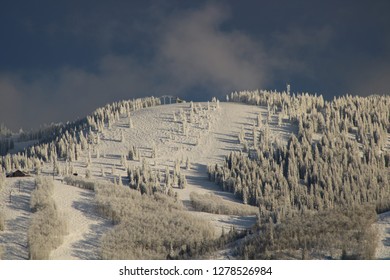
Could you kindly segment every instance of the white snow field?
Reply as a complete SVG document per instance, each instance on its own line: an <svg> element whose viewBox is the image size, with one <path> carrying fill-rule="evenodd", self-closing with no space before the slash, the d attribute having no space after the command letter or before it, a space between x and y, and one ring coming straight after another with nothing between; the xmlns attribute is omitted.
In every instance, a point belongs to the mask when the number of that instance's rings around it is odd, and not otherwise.
<svg viewBox="0 0 390 280"><path fill-rule="evenodd" d="M0 245L2 245L4 251L2 259L9 259L13 260L24 259L28 259L27 232L29 227L30 219L32 214L30 208L30 194L34 188L34 182L33 178L25 179L8 178L5 186L0 191L0 211L2 211L5 217L5 230L0 233Z"/></svg>
<svg viewBox="0 0 390 280"><path fill-rule="evenodd" d="M188 184L184 189L174 188L185 207L192 214L203 218L214 226L217 233L221 232L223 227L226 231L232 226L239 228L250 228L256 221L256 216L243 216L221 215L194 211L190 202L190 192L196 192L200 194L211 193L231 202L242 204L232 194L221 191L220 187L208 180L207 165L222 162L231 151L240 151L243 145L239 143L238 136L243 129L249 147L253 142L253 126L258 132L265 124L257 128L257 115L261 114L264 121L267 117L267 108L233 103L211 103L193 103L194 110L192 114L191 103L171 104L142 109L131 113L132 127L130 128L128 116L124 115L116 122L99 134L99 142L87 151L80 152L77 161L72 162L73 172L84 178L90 169L92 179L111 182L121 179L124 185L128 185L126 167L141 166L143 160L155 170L160 170L164 174L167 167L172 171L177 160L182 160L180 173L186 176ZM99 259L99 238L112 227L111 223L98 215L94 206L94 192L63 184L60 177L55 177L54 198L59 211L64 214L68 223L68 234L64 237L63 244L51 253L50 259ZM34 187L34 177L26 179L7 179L7 185L1 190L0 206L5 214L6 230L0 233L0 243L5 249L4 259L28 259L27 231L31 215L29 204L30 193ZM377 257L381 259L390 257L390 215L382 215L377 225L381 233ZM298 130L286 121L279 127L277 116L272 116L269 125L272 140L286 143L290 134ZM140 150L141 160L128 160L124 163L123 158L133 146ZM50 175L54 168L48 163L44 168L42 174ZM185 165L187 157L192 168L187 169ZM186 128L183 129L182 118L186 116ZM66 162L60 162L60 169L64 170ZM11 202L9 195L11 188L13 190ZM19 180L22 186L19 191ZM151 156L154 149L155 157Z"/></svg>
<svg viewBox="0 0 390 280"><path fill-rule="evenodd" d="M240 151L242 146L238 141L238 136L241 130L245 129L248 142L251 142L252 127L257 121L257 116L260 112L266 119L266 108L232 103L220 103L218 110L215 103L193 103L197 110L194 114L192 122L187 122L188 131L185 136L179 115L182 111L189 120L190 103L159 106L140 110L131 113L133 128L129 128L129 121L126 115L100 135L100 142L91 154L92 163L88 167L91 171L93 177L112 181L121 176L124 184L128 184L126 169L121 162L121 157L127 155L129 150L132 146L138 147L142 160L127 161L128 167L141 166L143 159L154 169L164 173L166 168L173 170L176 160L182 160L181 173L186 176L189 185L184 189L175 188L179 198L187 208L191 210L189 196L191 192L204 193L212 193L231 201L240 202L234 198L233 194L224 192L214 183L208 180L207 165L220 162L232 151ZM249 228L255 221L255 216L245 217L240 217L212 214L192 211L196 215L204 217L215 225L219 233L224 226L227 230L233 225L237 228ZM273 137L286 142L291 132L291 126L280 127L276 126L276 117L271 122L271 129ZM74 171L80 175L85 176L88 157L88 153L84 153L79 158L77 163L73 165ZM185 164L187 157L191 164L190 170L185 169ZM156 157L151 157L153 146L156 151ZM104 178L102 178L102 168L104 172ZM176 113L176 122L173 118ZM121 140L123 132L123 142Z"/></svg>

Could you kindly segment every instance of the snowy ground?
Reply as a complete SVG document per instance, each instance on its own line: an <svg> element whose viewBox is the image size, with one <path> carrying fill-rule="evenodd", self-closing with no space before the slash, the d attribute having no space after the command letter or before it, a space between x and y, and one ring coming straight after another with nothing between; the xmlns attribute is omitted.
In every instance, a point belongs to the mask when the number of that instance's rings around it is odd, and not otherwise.
<svg viewBox="0 0 390 280"><path fill-rule="evenodd" d="M50 258L53 259L79 259L92 260L99 259L99 239L106 231L112 228L111 222L97 215L95 209L94 194L91 190L86 190L71 186L65 185L58 181L56 181L53 196L57 206L65 217L67 221L68 233L64 238L63 244L51 253Z"/></svg>
<svg viewBox="0 0 390 280"><path fill-rule="evenodd" d="M93 192L62 184L56 180L53 197L61 214L64 214L68 224L68 235L65 236L63 244L51 253L50 259L86 259L91 260L99 258L98 253L98 243L99 239L104 232L112 227L110 222L96 215L93 199ZM2 259L19 260L28 259L27 234L32 214L30 210L30 195L34 187L34 178L25 178L21 179L13 178L7 180L7 184L0 192L1 210L4 214L5 218L5 231L0 233L0 244L5 248Z"/></svg>
<svg viewBox="0 0 390 280"><path fill-rule="evenodd" d="M4 212L5 220L5 231L0 232L0 245L4 246L4 251L3 259L28 259L27 234L31 217L30 204L30 194L34 187L34 181L32 178L26 179L19 179L13 178L11 179L7 179L7 184L0 192L0 211Z"/></svg>
<svg viewBox="0 0 390 280"><path fill-rule="evenodd" d="M190 192L212 193L227 200L239 203L232 194L221 191L217 185L207 180L207 165L219 163L232 151L240 151L242 147L238 140L239 132L244 130L247 143L252 146L253 128L257 126L257 117L260 112L265 123L267 112L266 108L232 103L220 103L219 108L213 103L194 103L196 109L190 122L190 103L159 106L144 109L131 113L133 127L129 128L129 120L127 116L123 116L109 128L107 127L99 134L100 142L90 148L90 152L82 151L77 161L72 163L74 171L82 177L86 174L89 152L92 160L88 167L95 179L113 182L121 177L124 184L128 184L126 170L120 157L127 154L132 145L138 148L142 158L155 170L160 170L163 174L167 167L172 171L176 160L182 160L181 173L186 175L188 186L184 189L174 189L189 212L206 220L215 226L216 233L223 229L227 230L232 226L239 228L250 228L255 222L255 216L242 217L195 212L188 201ZM68 223L68 233L62 245L51 253L51 259L98 259L98 239L113 226L110 223L96 214L93 199L93 192L66 185L56 177L54 198L60 212L64 213ZM7 185L0 193L0 208L4 209L6 220L6 230L0 234L0 243L6 248L4 259L28 259L26 232L30 221L29 196L33 188L33 178L22 180L22 187L19 192L18 179L7 179ZM390 258L390 215L384 215L377 225L382 233L378 251L378 258ZM289 135L297 129L286 122L278 126L277 117L273 116L270 121L271 139L286 143ZM184 133L180 115L187 115L187 133ZM124 164L130 166L141 166L141 161L128 161ZM43 169L43 174L49 174L53 169L49 164ZM191 170L186 170L185 164L187 156L191 163ZM153 146L156 150L156 157L151 157ZM12 201L9 201L9 191L13 190ZM263 124L256 128L257 133L264 128ZM66 163L60 162L60 166L63 171Z"/></svg>
<svg viewBox="0 0 390 280"><path fill-rule="evenodd" d="M385 259L390 260L390 212L385 212L387 213L380 214L378 218L378 223L377 221L376 225L378 229L379 236L378 241L378 245L376 254L376 258L379 259Z"/></svg>
<svg viewBox="0 0 390 280"><path fill-rule="evenodd" d="M194 191L200 193L213 193L231 201L237 201L232 194L221 191L218 186L208 180L207 175L207 165L219 163L232 151L240 151L242 147L238 140L238 136L241 130L244 129L248 143L252 143L252 135L253 125L257 125L257 116L260 112L265 123L266 116L266 108L232 103L221 103L217 109L215 103L210 103L208 111L208 103L193 103L197 109L192 122L187 122L188 131L185 135L179 116L180 112L187 115L189 120L190 104L174 104L144 109L131 114L134 128L129 128L128 118L124 116L110 128L106 129L100 136L100 143L94 147L91 154L92 162L89 167L94 177L100 179L104 179L112 181L120 175L124 179L127 176L126 171L121 162L121 157L128 154L129 150L133 145L138 148L142 157L155 170L160 170L163 174L167 166L172 171L176 160L182 160L181 173L185 174L189 185L184 189L175 189L183 203L190 211L189 194ZM222 227L229 228L233 225L237 228L249 228L255 221L255 217L237 217L194 212L195 215L204 217L215 225L217 232L221 232ZM291 132L291 125L284 125L278 128L276 117L271 120L271 127L272 137L286 142ZM86 170L88 153L84 153L74 167L75 172L83 176ZM129 166L141 166L141 160L137 161L126 161ZM191 170L186 170L184 164L187 158L191 161ZM152 146L156 148L156 158L151 157ZM124 141L120 141L123 133ZM104 178L102 178L102 168L104 172ZM128 183L126 179L123 180L124 184ZM174 118L174 112L176 116L176 122Z"/></svg>

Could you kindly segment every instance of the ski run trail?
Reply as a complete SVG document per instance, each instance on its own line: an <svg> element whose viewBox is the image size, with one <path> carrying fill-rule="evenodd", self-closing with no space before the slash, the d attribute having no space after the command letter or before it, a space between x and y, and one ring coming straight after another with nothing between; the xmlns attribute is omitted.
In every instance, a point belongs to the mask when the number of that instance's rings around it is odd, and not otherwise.
<svg viewBox="0 0 390 280"><path fill-rule="evenodd" d="M193 210L190 203L190 193L195 192L200 194L211 193L233 203L242 203L235 199L233 194L221 191L220 187L208 180L207 165L221 163L231 151L240 151L242 147L238 140L239 133L244 130L246 140L251 143L253 126L256 126L258 113L265 121L267 114L267 108L233 103L213 103L193 103L194 108L193 119L188 121L185 130L180 120L180 115L190 115L191 103L173 104L142 109L131 113L132 127L130 128L128 116L121 116L119 120L99 134L99 142L90 153L83 151L73 165L73 172L85 177L88 158L92 158L88 167L94 179L102 181L113 181L122 178L124 184L128 183L126 170L121 161L122 156L127 155L130 148L137 147L143 160L154 170L164 172L167 167L172 170L177 160L183 161L181 172L187 179L187 187L183 189L174 188L179 198L190 213L204 219L212 224L219 235L223 229L228 230L233 226L240 229L250 228L256 221L256 216L239 216L212 214ZM56 177L53 197L60 212L66 218L68 225L68 234L64 236L63 244L49 254L51 259L99 259L99 241L105 232L113 228L112 224L106 219L99 216L96 211L93 192L64 184L60 177ZM0 209L5 215L5 230L0 233L0 243L4 250L3 259L28 259L27 232L32 214L30 210L30 195L34 187L34 177L7 179L7 184L0 192ZM379 216L377 224L379 235L377 259L390 259L390 214L386 213ZM278 126L277 116L272 116L269 125L272 140L286 143L291 133L296 133L297 128L288 123ZM49 175L53 169L50 164L46 164L42 173ZM127 161L128 167L141 166L141 161ZM183 165L188 157L191 167L188 171ZM228 254L221 254L217 258L229 258ZM65 162L59 162L61 170L65 167ZM156 152L155 157L151 157L153 148Z"/></svg>

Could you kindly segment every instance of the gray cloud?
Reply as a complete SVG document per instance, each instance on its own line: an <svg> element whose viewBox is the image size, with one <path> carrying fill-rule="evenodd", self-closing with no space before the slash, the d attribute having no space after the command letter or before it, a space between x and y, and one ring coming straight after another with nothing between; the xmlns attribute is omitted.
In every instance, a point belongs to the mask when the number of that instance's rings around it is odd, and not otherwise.
<svg viewBox="0 0 390 280"><path fill-rule="evenodd" d="M167 92L180 94L195 87L202 87L209 90L199 93L205 98L232 90L260 88L266 79L266 57L260 43L237 31L226 32L221 30L221 24L230 16L223 6L208 5L200 9L173 15L152 32L154 54L148 61L141 61L130 54L124 55L108 54L101 57L97 62L97 66L94 72L68 66L49 72L34 73L35 78L27 83L19 76L3 74L0 83L2 100L8 100L0 103L0 119L13 129L35 127L44 123L72 120L87 114L97 107L116 100L145 95L159 95ZM109 46L110 37L104 37L102 41ZM11 109L6 103L20 104Z"/></svg>
<svg viewBox="0 0 390 280"><path fill-rule="evenodd" d="M1 101L0 106L0 120L5 120L5 124L15 130L21 127L25 129L33 128L46 123L66 121L82 117L108 102L132 98L148 92L151 88L143 76L143 70L131 57L108 55L100 60L97 71L93 73L81 69L66 67L50 73L44 73L31 82L27 82L16 76L4 76L0 80Z"/></svg>
<svg viewBox="0 0 390 280"><path fill-rule="evenodd" d="M200 10L185 13L171 19L162 31L162 38L159 53L158 62L165 65L170 79L179 90L183 90L201 85L219 93L231 90L246 89L252 89L263 85L267 74L266 68L268 62L262 45L246 35L237 31L222 31L221 26L228 17L228 11L221 6L209 5Z"/></svg>
<svg viewBox="0 0 390 280"><path fill-rule="evenodd" d="M366 96L374 94L384 95L390 95L389 84L390 70L390 66L385 62L390 60L384 57L382 61L373 61L361 63L354 63L356 66L348 74L346 78L346 82L349 86L348 94Z"/></svg>
<svg viewBox="0 0 390 280"><path fill-rule="evenodd" d="M56 33L73 34L76 41L74 47L80 44L93 45L99 50L87 66L83 67L68 63L46 70L36 70L21 74L0 72L0 121L13 129L35 127L45 123L66 121L85 116L96 108L109 102L143 96L158 95L169 93L205 100L213 96L221 96L234 90L274 87L277 83L292 82L292 78L300 77L302 85L312 81L315 86L332 82L334 87L347 86L357 93L371 89L378 91L388 88L386 79L390 70L386 62L372 61L369 56L361 63L354 61L353 55L339 64L337 57L343 57L344 53L339 54L335 42L338 33L332 25L312 26L294 26L275 29L269 27L269 33L265 38L254 32L246 33L241 30L226 27L232 22L231 12L225 5L208 4L197 8L172 12L152 6L145 21L141 21L134 15L134 19L127 18L125 13L113 11L105 13L105 9L91 16L87 13L69 14L64 25L54 24L47 27L54 37ZM129 49L116 50L118 45L128 44ZM341 80L335 85L336 78ZM63 59L74 53L70 52Z"/></svg>
<svg viewBox="0 0 390 280"><path fill-rule="evenodd" d="M318 28L308 27L304 29L295 27L288 28L288 30L284 32L276 32L273 37L274 37L277 44L287 49L296 50L302 49L302 48L306 49L309 47L315 46L315 50L321 49L327 46L332 38L333 32L332 28L329 26L325 26Z"/></svg>
<svg viewBox="0 0 390 280"><path fill-rule="evenodd" d="M0 122L2 122L13 128L15 124L22 124L24 116L19 113L23 110L17 109L23 106L24 102L22 94L15 87L13 81L9 80L9 78L5 77L0 77L0 92L1 96L0 109Z"/></svg>

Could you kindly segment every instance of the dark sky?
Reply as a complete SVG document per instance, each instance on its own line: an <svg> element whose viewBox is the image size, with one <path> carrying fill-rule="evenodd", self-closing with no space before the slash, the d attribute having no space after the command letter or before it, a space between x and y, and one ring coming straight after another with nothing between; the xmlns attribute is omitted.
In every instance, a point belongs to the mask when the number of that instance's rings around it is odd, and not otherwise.
<svg viewBox="0 0 390 280"><path fill-rule="evenodd" d="M94 109L109 102L143 96L171 94L194 100L207 100L214 96L224 96L232 91L258 88L284 90L286 83L290 83L292 91L323 94L327 99L347 93L356 95L390 94L390 1L199 1L174 0L170 1L89 1L4 1L0 2L0 121L14 130L35 128L46 123L73 120L91 113Z"/></svg>

